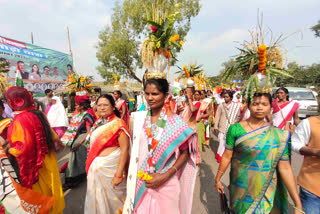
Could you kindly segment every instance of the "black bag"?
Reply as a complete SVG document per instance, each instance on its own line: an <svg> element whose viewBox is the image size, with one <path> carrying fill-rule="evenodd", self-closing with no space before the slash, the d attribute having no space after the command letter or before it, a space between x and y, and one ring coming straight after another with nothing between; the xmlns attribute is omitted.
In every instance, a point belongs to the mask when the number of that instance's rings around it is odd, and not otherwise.
<svg viewBox="0 0 320 214"><path fill-rule="evenodd" d="M220 204L221 212L223 214L231 214L231 212L228 204L228 200L225 194L223 193L219 193L220 200Z"/></svg>

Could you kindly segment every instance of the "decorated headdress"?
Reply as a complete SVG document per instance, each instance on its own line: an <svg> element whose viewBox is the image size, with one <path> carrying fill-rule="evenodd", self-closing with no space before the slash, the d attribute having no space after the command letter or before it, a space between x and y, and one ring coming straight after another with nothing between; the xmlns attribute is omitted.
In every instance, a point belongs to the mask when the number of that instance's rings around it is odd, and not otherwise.
<svg viewBox="0 0 320 214"><path fill-rule="evenodd" d="M145 80L152 79L166 79L166 75L163 71L168 67L169 71L171 58L174 57L175 53L180 51L184 42L180 40L179 35L174 35L174 24L176 17L180 12L177 12L168 16L163 13L159 11L152 16L151 20L147 21L150 27L150 32L148 37L143 43L141 53L143 66L149 71L145 73L144 78ZM176 10L178 11L180 5L176 5Z"/></svg>
<svg viewBox="0 0 320 214"><path fill-rule="evenodd" d="M92 93L93 89L93 87L91 83L93 79L93 77L91 76L87 76L85 77L81 75L80 77L75 71L74 73L68 76L67 81L67 86L65 87L69 88L69 92L76 92L77 97L78 96L83 96Z"/></svg>
<svg viewBox="0 0 320 214"><path fill-rule="evenodd" d="M222 77L222 81L226 82L230 82L236 74L240 74L247 79L246 84L243 89L241 93L247 99L253 97L255 93L268 93L272 92L272 84L277 77L281 76L292 77L284 68L283 62L283 58L279 44L281 36L275 41L271 41L269 46L267 47L264 42L264 37L261 25L259 22L259 31L249 31L251 36L252 42L245 41L239 49L240 53L235 59L235 63L231 66L227 68Z"/></svg>
<svg viewBox="0 0 320 214"><path fill-rule="evenodd" d="M6 91L6 97L8 105L15 111L29 110L33 110L36 108L35 105L33 98L33 97L30 92L26 89L22 87L18 86L10 86Z"/></svg>
<svg viewBox="0 0 320 214"><path fill-rule="evenodd" d="M175 73L177 73L181 74L179 76L180 79L183 79L184 86L185 85L190 88L191 87L195 87L195 83L198 84L199 80L199 76L202 71L203 73L202 65L197 66L196 64L191 64L188 66L184 65L183 68L178 67L180 70Z"/></svg>
<svg viewBox="0 0 320 214"><path fill-rule="evenodd" d="M119 83L120 78L121 78L119 74L117 74L113 73L112 76L113 74L112 79L114 87L114 91L120 91L120 81Z"/></svg>

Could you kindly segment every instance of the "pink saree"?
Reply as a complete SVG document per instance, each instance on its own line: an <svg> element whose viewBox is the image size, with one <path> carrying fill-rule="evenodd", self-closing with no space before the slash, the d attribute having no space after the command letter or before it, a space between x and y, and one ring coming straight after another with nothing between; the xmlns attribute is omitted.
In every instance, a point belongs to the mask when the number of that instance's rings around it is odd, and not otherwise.
<svg viewBox="0 0 320 214"><path fill-rule="evenodd" d="M134 209L133 213L144 214L158 214L162 213L183 214L190 214L192 206L193 192L197 170L196 161L200 154L198 148L197 137L196 133L178 116L176 115L168 119L163 134L163 136L155 150L154 160L155 160L158 173L164 173L173 166L180 154L180 146L185 144L187 142L190 155L189 159L183 167L167 182L157 189L146 188L144 181L141 179L137 179L135 191ZM147 171L148 150L147 145L147 137L144 125L144 129L141 134L140 140L138 164L138 171L142 170L143 172Z"/></svg>
<svg viewBox="0 0 320 214"><path fill-rule="evenodd" d="M126 110L126 111L125 115L120 119L124 120L127 125L127 126L130 130L129 124L130 126L130 116L128 107L125 100L124 100L120 98L116 101L115 105L116 103L116 107L120 112L121 114L122 112L122 106L125 106Z"/></svg>
<svg viewBox="0 0 320 214"><path fill-rule="evenodd" d="M197 111L193 113L191 111L189 106L187 104L184 109L184 111L180 114L182 115L180 115L183 120L193 129L196 130L196 118L198 114L199 108L200 108L201 102L197 101L194 101L193 103L198 109L198 111Z"/></svg>

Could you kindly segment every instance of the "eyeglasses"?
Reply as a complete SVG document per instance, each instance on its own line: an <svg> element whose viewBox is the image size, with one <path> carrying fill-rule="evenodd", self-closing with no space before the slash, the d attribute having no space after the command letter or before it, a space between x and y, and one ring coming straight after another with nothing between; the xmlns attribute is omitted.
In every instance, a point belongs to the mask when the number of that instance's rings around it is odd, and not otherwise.
<svg viewBox="0 0 320 214"><path fill-rule="evenodd" d="M101 104L97 105L97 107L108 107L110 105L108 104Z"/></svg>

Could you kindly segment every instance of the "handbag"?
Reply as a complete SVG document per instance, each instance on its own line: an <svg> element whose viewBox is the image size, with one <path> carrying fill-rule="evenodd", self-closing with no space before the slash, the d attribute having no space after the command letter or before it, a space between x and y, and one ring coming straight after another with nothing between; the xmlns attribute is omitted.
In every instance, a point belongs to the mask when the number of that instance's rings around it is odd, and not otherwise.
<svg viewBox="0 0 320 214"><path fill-rule="evenodd" d="M231 214L231 212L228 204L228 200L225 194L223 193L219 193L220 203L221 213L224 214Z"/></svg>

